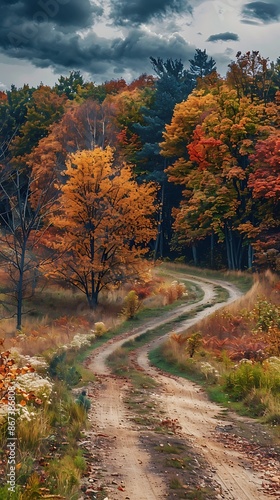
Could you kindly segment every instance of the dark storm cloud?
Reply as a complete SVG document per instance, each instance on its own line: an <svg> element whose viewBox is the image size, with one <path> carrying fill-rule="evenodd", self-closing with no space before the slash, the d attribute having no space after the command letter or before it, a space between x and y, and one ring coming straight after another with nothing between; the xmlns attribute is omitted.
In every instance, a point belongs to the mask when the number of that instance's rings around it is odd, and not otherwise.
<svg viewBox="0 0 280 500"><path fill-rule="evenodd" d="M186 43L185 39L177 33L168 38L159 36L140 28L138 28L130 31L125 39L118 39L112 42L112 48L115 60L124 65L136 70L143 61L146 65L146 71L147 69L147 64L150 56L156 57L180 59L188 61L188 57L193 56L195 48Z"/></svg>
<svg viewBox="0 0 280 500"><path fill-rule="evenodd" d="M145 27L137 26L136 22L150 18L161 20L161 15L170 11L169 22L173 21L171 13L178 12L189 5L187 0L131 0L130 2L122 0L113 0L113 10L110 11L108 2L100 2L104 7L104 11L91 0L0 0L2 18L0 22L0 50L7 58L12 58L16 61L27 61L39 68L50 68L57 73L64 73L69 70L78 69L102 81L115 77L127 76L136 77L143 72L150 73L152 69L149 60L150 56L165 58L181 59L187 66L190 58L194 55L196 47L188 42L177 31L170 35L157 34ZM101 31L94 32L95 18L103 21L105 33L107 29L105 22L112 21L111 15L115 8L116 19L120 19L121 13L131 17L131 28L128 24L122 36L117 35L106 38L100 35ZM192 6L208 0L192 0Z"/></svg>
<svg viewBox="0 0 280 500"><path fill-rule="evenodd" d="M191 12L192 8L187 0L111 0L111 17L114 23L120 25L125 25L129 24L138 25L145 23L155 17L160 17L168 12L175 13Z"/></svg>
<svg viewBox="0 0 280 500"><path fill-rule="evenodd" d="M222 33L211 35L206 41L210 42L225 41L225 42L232 41L239 41L239 37L237 34L229 32L224 32L226 33Z"/></svg>
<svg viewBox="0 0 280 500"><path fill-rule="evenodd" d="M103 9L88 0L4 0L0 0L1 14L1 26L6 28L19 27L23 24L41 24L50 22L57 26L64 27L75 27L81 29L92 25L96 16L102 15Z"/></svg>
<svg viewBox="0 0 280 500"><path fill-rule="evenodd" d="M65 72L65 70L78 69L94 75L98 74L102 75L102 80L112 77L112 73L120 77L126 72L136 76L143 72L150 72L151 68L149 60L150 56L166 58L171 57L187 61L195 53L195 47L190 45L178 33L168 37L155 34L145 29L135 28L128 31L125 37L116 37L112 39L102 37L93 32L79 31L71 25L67 29L53 19L38 24L33 21L27 7L21 24L10 22L8 30L0 30L0 49L6 56L29 61L34 65L41 68L51 67L57 72ZM7 27L9 18L6 13L5 18ZM16 19L15 13L13 19Z"/></svg>
<svg viewBox="0 0 280 500"><path fill-rule="evenodd" d="M269 2L265 2L259 1L248 3L243 6L242 13L243 18L242 21L243 23L254 24L267 24L279 21L280 19L280 5L279 0L270 0Z"/></svg>

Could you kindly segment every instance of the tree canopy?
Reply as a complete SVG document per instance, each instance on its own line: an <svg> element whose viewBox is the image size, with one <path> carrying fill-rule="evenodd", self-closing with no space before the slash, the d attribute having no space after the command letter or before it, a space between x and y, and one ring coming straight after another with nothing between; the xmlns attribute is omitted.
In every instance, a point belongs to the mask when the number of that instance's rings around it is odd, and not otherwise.
<svg viewBox="0 0 280 500"><path fill-rule="evenodd" d="M79 71L73 70L66 76L61 76L53 87L41 84L36 88L26 85L0 93L0 151L1 173L0 215L3 246L0 266L16 270L11 278L20 297L24 298L24 287L32 273L32 261L38 263L55 253L56 263L49 275L58 276L84 291L92 308L96 304L100 291L136 276L144 255L150 259L165 258L179 258L191 263L236 269L269 267L280 270L279 203L279 149L280 59L271 62L257 51L239 52L230 64L225 79L218 74L215 61L205 51L197 48L187 67L181 59L150 57L153 75L143 74L128 84L123 77L98 84L86 80ZM55 206L58 211L50 218L49 210L43 210L42 199L44 207ZM21 216L25 226L18 225Z"/></svg>
<svg viewBox="0 0 280 500"><path fill-rule="evenodd" d="M152 217L156 209L155 199L157 187L151 183L137 184L133 177L132 168L124 163L120 165L114 162L113 150L108 146L105 150L97 148L71 154L67 160L65 173L66 183L59 186L61 193L58 198L57 205L58 214L51 219L56 235L55 239L48 244L57 250L62 257L56 261L56 274L82 291L86 296L91 309L97 304L99 294L104 288L115 287L127 280L131 280L141 275L141 256L147 253L147 245L155 236L155 223Z"/></svg>

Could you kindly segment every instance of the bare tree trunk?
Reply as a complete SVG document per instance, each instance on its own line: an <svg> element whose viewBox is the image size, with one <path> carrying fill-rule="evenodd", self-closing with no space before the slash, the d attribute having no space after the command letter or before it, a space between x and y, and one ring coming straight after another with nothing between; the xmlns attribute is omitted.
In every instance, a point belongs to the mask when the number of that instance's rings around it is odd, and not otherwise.
<svg viewBox="0 0 280 500"><path fill-rule="evenodd" d="M199 265L198 264L197 253L197 249L195 245L193 243L192 247L192 251L194 263L195 266Z"/></svg>
<svg viewBox="0 0 280 500"><path fill-rule="evenodd" d="M211 234L210 251L210 267L213 268L214 266L214 233L212 230Z"/></svg>
<svg viewBox="0 0 280 500"><path fill-rule="evenodd" d="M253 265L254 251L254 250L251 244L249 242L248 249L248 269L251 269Z"/></svg>
<svg viewBox="0 0 280 500"><path fill-rule="evenodd" d="M163 214L164 194L164 184L162 185L161 198L161 203L159 215L158 228L156 241L155 245L154 256L154 262L155 262L157 258L158 251L160 248L160 255L161 259L163 256L163 233L162 228L163 218Z"/></svg>

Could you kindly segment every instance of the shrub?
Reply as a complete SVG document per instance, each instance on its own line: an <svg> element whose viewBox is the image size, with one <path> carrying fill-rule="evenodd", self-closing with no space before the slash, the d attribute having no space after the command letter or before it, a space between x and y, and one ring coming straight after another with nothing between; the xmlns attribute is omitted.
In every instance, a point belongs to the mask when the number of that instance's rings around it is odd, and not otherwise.
<svg viewBox="0 0 280 500"><path fill-rule="evenodd" d="M256 321L256 331L268 332L269 328L274 327L280 327L280 307L266 300L259 300L256 305L251 314Z"/></svg>
<svg viewBox="0 0 280 500"><path fill-rule="evenodd" d="M81 393L76 400L77 404L78 404L87 411L89 411L91 404L90 400L86 397L86 391L82 391Z"/></svg>
<svg viewBox="0 0 280 500"><path fill-rule="evenodd" d="M250 412L254 417L263 416L264 414L266 409L266 405L264 401L264 395L268 393L259 389L253 388L250 392L244 399L244 405L250 408Z"/></svg>
<svg viewBox="0 0 280 500"><path fill-rule="evenodd" d="M247 362L242 363L234 370L225 376L226 380L225 388L226 390L234 400L240 400L246 397L250 393L252 389L256 388L260 388L265 379L263 370L261 364L257 363L254 364L248 360L246 360Z"/></svg>
<svg viewBox="0 0 280 500"><path fill-rule="evenodd" d="M189 354L191 358L192 358L200 346L202 341L202 336L200 332L196 332L191 335L191 336L187 338L187 345L186 350Z"/></svg>
<svg viewBox="0 0 280 500"><path fill-rule="evenodd" d="M177 300L182 298L183 296L187 295L186 288L185 284L175 281L173 282L172 282L170 286L164 287L159 288L159 293L165 297L168 304L171 304Z"/></svg>
<svg viewBox="0 0 280 500"><path fill-rule="evenodd" d="M122 312L126 319L133 319L138 311L140 307L139 297L138 297L137 293L133 290L131 290L125 298L124 301L124 306Z"/></svg>
<svg viewBox="0 0 280 500"><path fill-rule="evenodd" d="M74 386L78 384L82 377L80 373L75 366L69 366L66 361L66 352L62 352L54 356L50 362L49 369L49 374L53 377L66 382L67 386Z"/></svg>
<svg viewBox="0 0 280 500"><path fill-rule="evenodd" d="M104 335L107 331L107 329L104 323L102 322L96 322L94 325L94 332L96 336L96 337L100 337Z"/></svg>

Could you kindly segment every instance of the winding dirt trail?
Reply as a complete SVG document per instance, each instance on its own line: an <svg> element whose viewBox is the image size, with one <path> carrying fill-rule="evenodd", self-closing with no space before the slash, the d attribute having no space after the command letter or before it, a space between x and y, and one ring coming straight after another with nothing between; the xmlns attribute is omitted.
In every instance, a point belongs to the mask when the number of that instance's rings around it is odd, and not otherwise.
<svg viewBox="0 0 280 500"><path fill-rule="evenodd" d="M173 331L180 332L228 303L237 299L242 294L232 285L227 283L196 279L186 275L177 275L180 280L185 279L200 285L204 292L204 298L196 304L181 306L161 317L150 320L144 327L136 329L126 336L109 342L95 351L88 360L87 365L97 376L97 383L90 417L94 436L103 436L107 441L106 453L103 449L103 466L108 477L116 477L115 487L110 489L108 500L161 500L168 497L163 477L156 473L154 466L147 451L141 446L139 429L132 423L124 402L129 386L129 381L111 375L106 363L106 358L126 341L140 335L149 329L159 326L201 305L213 301L215 294L214 288L218 283L229 291L229 299L225 302L216 304L201 311L193 318L183 322ZM220 487L216 498L231 500L264 500L269 497L261 490L262 478L247 465L242 453L231 450L217 440L217 426L232 425L232 420L226 421L221 418L221 408L217 405L210 403L199 387L185 379L165 375L150 365L148 359L148 350L153 349L167 336L164 336L138 350L136 361L143 371L157 381L159 386L154 395L164 408L167 418L177 418L181 428L181 436L205 458L211 469L213 479ZM270 498L280 498L270 494Z"/></svg>

